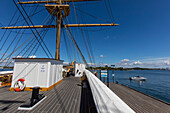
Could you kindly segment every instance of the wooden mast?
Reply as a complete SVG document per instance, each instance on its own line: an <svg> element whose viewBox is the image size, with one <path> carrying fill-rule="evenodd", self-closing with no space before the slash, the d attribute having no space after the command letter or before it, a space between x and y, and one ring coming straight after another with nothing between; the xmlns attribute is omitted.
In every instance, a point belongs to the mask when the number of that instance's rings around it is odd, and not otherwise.
<svg viewBox="0 0 170 113"><path fill-rule="evenodd" d="M61 31L61 24L62 14L62 10L59 6L58 8L57 15L57 24L56 22L57 26L57 32L56 43L56 47L55 58L56 60L60 60L60 45ZM57 5L61 5L61 0L59 0L59 4Z"/></svg>

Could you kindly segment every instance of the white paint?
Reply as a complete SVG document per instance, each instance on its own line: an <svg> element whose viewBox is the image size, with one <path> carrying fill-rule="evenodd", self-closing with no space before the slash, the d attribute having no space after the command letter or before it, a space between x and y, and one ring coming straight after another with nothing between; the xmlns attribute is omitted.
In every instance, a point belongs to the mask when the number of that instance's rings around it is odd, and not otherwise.
<svg viewBox="0 0 170 113"><path fill-rule="evenodd" d="M33 106L29 108L25 107L18 107L18 110L32 110L34 108L44 100L47 96L45 96L45 97Z"/></svg>
<svg viewBox="0 0 170 113"><path fill-rule="evenodd" d="M75 77L79 77L83 76L83 75L86 65L81 63L75 63Z"/></svg>
<svg viewBox="0 0 170 113"><path fill-rule="evenodd" d="M88 83L89 82L93 97L98 113L136 113L124 102L113 92L104 84L93 74L90 71L86 70L85 69L85 73L88 79Z"/></svg>
<svg viewBox="0 0 170 113"><path fill-rule="evenodd" d="M25 79L26 88L27 87L33 87L37 86L47 88L56 83L62 79L63 79L62 74L63 63L62 61L58 61L53 59L35 59L37 58L31 59L32 58L28 59L28 58L26 59L15 59L14 68L14 72L12 80L12 84L11 87L13 88L16 81L21 78ZM56 79L57 78L59 79Z"/></svg>

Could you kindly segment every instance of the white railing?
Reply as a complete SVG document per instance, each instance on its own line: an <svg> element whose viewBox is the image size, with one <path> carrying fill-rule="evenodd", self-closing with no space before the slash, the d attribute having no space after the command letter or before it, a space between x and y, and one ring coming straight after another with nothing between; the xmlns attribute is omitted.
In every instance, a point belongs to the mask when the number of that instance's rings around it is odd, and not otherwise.
<svg viewBox="0 0 170 113"><path fill-rule="evenodd" d="M113 92L103 83L93 74L90 71L86 70L85 69L85 73L88 79L89 84L92 92L93 97L98 113L136 113L124 102Z"/></svg>

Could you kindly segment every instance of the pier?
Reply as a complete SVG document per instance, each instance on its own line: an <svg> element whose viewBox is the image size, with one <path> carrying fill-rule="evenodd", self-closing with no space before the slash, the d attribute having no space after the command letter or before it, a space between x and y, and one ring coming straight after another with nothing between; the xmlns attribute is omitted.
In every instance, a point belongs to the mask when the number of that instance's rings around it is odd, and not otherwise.
<svg viewBox="0 0 170 113"><path fill-rule="evenodd" d="M167 102L162 101L150 96L137 91L126 86L120 84L110 83L109 86L110 89L118 96L130 107L137 113L170 113L170 104L166 103Z"/></svg>

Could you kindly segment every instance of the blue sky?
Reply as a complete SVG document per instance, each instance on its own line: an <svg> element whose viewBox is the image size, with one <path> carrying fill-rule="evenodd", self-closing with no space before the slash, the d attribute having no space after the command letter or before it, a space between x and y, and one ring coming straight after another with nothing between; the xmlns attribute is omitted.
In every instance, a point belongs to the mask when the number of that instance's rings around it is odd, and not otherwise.
<svg viewBox="0 0 170 113"><path fill-rule="evenodd" d="M131 67L169 67L170 65L170 29L170 0L137 0L110 0L110 4L114 18L113 22L121 25L113 27L102 27L102 31L100 26L99 28L81 28L84 30L88 30L88 34L92 47L94 53L94 57L97 65L101 64L116 64L116 66ZM90 14L108 21L112 22L108 14L103 0L102 1L96 2L74 3L76 8L82 7L80 9ZM0 23L7 26L16 8L12 1L1 0L0 8L0 12L1 16L0 19ZM88 62L89 62L87 53L85 50L85 46L82 39L80 30L76 28L72 28L73 34ZM45 39L45 41L50 50L54 56L55 48L55 30L50 30ZM76 10L80 23L104 23L104 21L98 20ZM66 63L69 61L66 54L65 45L63 37L61 37L61 49L62 47L61 55L61 59L64 59ZM71 9L71 13L68 19L69 23L78 23L74 14L73 4L70 4ZM45 12L33 19L34 24L41 24L36 18L42 18L49 13ZM40 48L36 55L38 57L44 57L45 55ZM2 37L3 30L0 30L1 35ZM74 58L71 59L74 60Z"/></svg>

